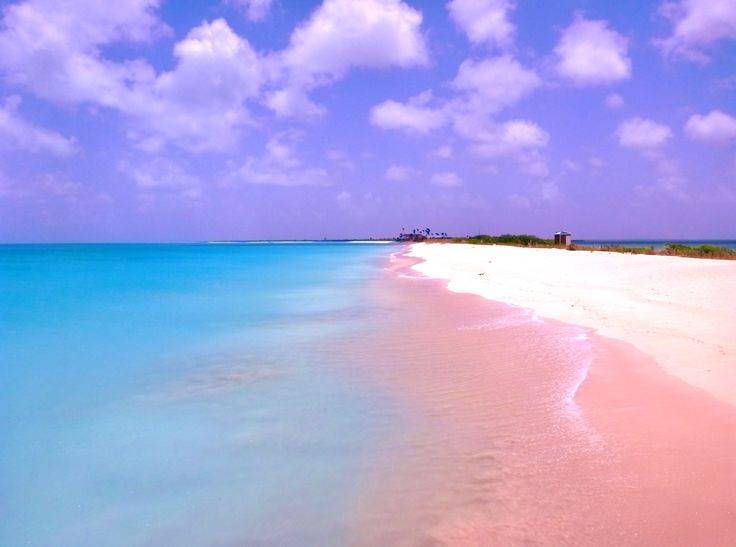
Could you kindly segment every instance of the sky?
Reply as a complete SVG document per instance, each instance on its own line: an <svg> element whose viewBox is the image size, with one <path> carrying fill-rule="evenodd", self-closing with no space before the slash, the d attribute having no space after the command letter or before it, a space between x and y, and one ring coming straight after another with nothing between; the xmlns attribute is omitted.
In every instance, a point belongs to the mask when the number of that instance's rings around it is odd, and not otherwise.
<svg viewBox="0 0 736 547"><path fill-rule="evenodd" d="M0 242L178 241L378 237L395 235L405 227L425 227L450 234L529 233L545 236L564 228L580 238L736 238L736 0L558 0L554 2L519 0L402 1L398 0L23 0L0 4Z"/></svg>

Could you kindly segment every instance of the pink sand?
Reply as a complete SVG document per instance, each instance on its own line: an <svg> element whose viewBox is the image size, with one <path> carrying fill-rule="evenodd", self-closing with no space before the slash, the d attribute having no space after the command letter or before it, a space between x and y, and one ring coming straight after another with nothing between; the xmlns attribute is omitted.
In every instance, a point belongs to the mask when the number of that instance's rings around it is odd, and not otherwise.
<svg viewBox="0 0 736 547"><path fill-rule="evenodd" d="M399 256L375 290L382 309L392 310L395 325L361 342L373 364L370 375L412 409L413 423L389 441L368 465L355 512L352 543L363 545L736 545L736 410L731 406L665 373L649 358L625 343L602 338L581 327L535 318L530 312L472 296L446 292L444 283L417 277L408 258Z"/></svg>
<svg viewBox="0 0 736 547"><path fill-rule="evenodd" d="M541 316L588 327L607 337L626 341L653 358L669 373L732 405L736 402L736 261L584 251L574 251L489 245L417 244L411 246L411 255L422 260L416 267L422 274L446 281L452 291L477 294L492 300L531 309Z"/></svg>

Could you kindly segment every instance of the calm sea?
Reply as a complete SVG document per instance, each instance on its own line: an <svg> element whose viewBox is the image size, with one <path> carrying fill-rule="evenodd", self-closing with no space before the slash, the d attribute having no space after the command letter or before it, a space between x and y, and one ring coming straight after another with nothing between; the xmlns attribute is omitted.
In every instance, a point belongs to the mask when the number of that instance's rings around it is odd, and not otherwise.
<svg viewBox="0 0 736 547"><path fill-rule="evenodd" d="M363 312L371 305L362 287L381 268L393 246L345 244L202 245L0 245L0 545L122 545L341 544L357 470L367 455L376 431L401 425L401 406L392 405L390 415L379 412L387 395L351 378L329 350L332 343L370 331Z"/></svg>

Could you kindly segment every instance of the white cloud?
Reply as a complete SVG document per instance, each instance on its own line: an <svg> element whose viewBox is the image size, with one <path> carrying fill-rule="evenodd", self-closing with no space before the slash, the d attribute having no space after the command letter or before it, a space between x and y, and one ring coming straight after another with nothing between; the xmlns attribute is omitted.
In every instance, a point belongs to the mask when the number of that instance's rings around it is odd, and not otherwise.
<svg viewBox="0 0 736 547"><path fill-rule="evenodd" d="M145 42L165 33L169 29L154 15L160 0L122 0L114 2L103 0L67 1L27 0L7 7L3 10L3 22L0 34L0 68L10 82L26 87L39 96L53 101L70 103L87 102L112 107L120 107L126 104L130 92L129 85L150 74L150 69L140 62L118 63L105 59L100 51L103 46L121 42Z"/></svg>
<svg viewBox="0 0 736 547"><path fill-rule="evenodd" d="M102 48L114 43L151 40L168 30L155 14L159 0L123 0L113 3L96 0L77 2L52 2L44 0L28 0L5 9L0 40L0 68L11 83L23 86L40 97L57 102L112 108L122 113L129 124L128 134L143 150L158 151L169 143L194 151L230 149L238 139L240 128L249 121L243 102L257 96L265 80L263 62L246 41L235 34L223 19L203 23L189 32L174 48L176 64L173 70L158 75L146 61L113 61L103 57Z"/></svg>
<svg viewBox="0 0 736 547"><path fill-rule="evenodd" d="M698 62L707 62L710 58L705 52L708 48L712 48L718 41L729 39L736 39L736 0L680 0L661 3L660 12L673 24L671 36L653 41L667 56L679 57Z"/></svg>
<svg viewBox="0 0 736 547"><path fill-rule="evenodd" d="M431 178L431 184L442 187L458 187L463 184L462 180L456 173L452 172L440 172L434 174Z"/></svg>
<svg viewBox="0 0 736 547"><path fill-rule="evenodd" d="M299 136L291 131L275 135L266 143L266 153L261 157L248 157L243 165L232 174L230 178L235 181L240 180L253 184L276 185L276 186L327 185L331 183L329 175L323 168L306 166L295 154L294 148Z"/></svg>
<svg viewBox="0 0 736 547"><path fill-rule="evenodd" d="M667 143L672 137L672 130L667 126L648 119L638 118L631 118L621 123L616 132L620 146L639 149L644 151L658 149Z"/></svg>
<svg viewBox="0 0 736 547"><path fill-rule="evenodd" d="M706 115L692 115L687 121L684 128L685 133L692 139L705 141L717 144L722 144L736 139L736 117L730 115L719 110L714 110Z"/></svg>
<svg viewBox="0 0 736 547"><path fill-rule="evenodd" d="M455 95L446 100L436 100L428 90L404 103L389 100L374 107L371 112L371 124L388 129L400 129L411 133L424 134L449 124L454 133L469 143L471 152L483 158L509 156L524 171L535 176L545 176L548 171L545 161L537 151L549 142L549 135L536 124L527 120L511 120L500 124L490 117L516 103L539 87L543 83L535 71L524 67L507 54L478 61L467 60L462 63L452 84ZM434 153L433 157L451 157L454 151L447 145Z"/></svg>
<svg viewBox="0 0 736 547"><path fill-rule="evenodd" d="M59 157L69 157L77 151L77 146L74 140L66 137L54 131L37 126L21 117L17 111L20 103L20 97L12 96L6 99L0 109L0 150L4 148L15 150L21 150L35 153L46 152Z"/></svg>
<svg viewBox="0 0 736 547"><path fill-rule="evenodd" d="M546 146L549 140L548 134L533 122L526 120L512 120L503 124L502 139L503 143L515 149L528 148L537 148Z"/></svg>
<svg viewBox="0 0 736 547"><path fill-rule="evenodd" d="M178 62L172 71L160 74L145 91L136 94L135 100L126 106L126 111L135 121L131 136L146 148L156 150L169 141L193 152L231 149L237 144L241 128L249 122L249 116L244 104L246 100L256 98L265 79L264 70L260 59L247 41L236 34L222 18L209 23L205 22L191 30L184 40L176 44L173 52Z"/></svg>
<svg viewBox="0 0 736 547"><path fill-rule="evenodd" d="M323 110L308 98L309 91L342 78L353 68L378 68L419 66L429 62L421 26L422 14L399 0L326 0L293 32L287 49L261 57L244 38L237 35L223 18L201 23L174 47L175 67L159 75L145 60L110 60L103 55L109 45L151 40L169 31L155 14L161 0L121 0L113 4L100 0L61 1L27 0L4 9L0 38L0 69L10 83L22 86L44 99L75 105L112 108L125 116L128 137L142 150L158 153L172 145L193 152L233 150L240 141L243 129L253 123L246 103L264 102L279 114L315 114ZM258 17L267 2L239 2Z"/></svg>
<svg viewBox="0 0 736 547"><path fill-rule="evenodd" d="M336 81L344 77L349 70L356 68L369 68L378 69L394 67L403 68L426 65L429 58L421 28L422 13L399 0L325 0L305 22L299 25L292 34L289 47L278 55L286 84L282 88L272 94L267 103L278 115L287 116L318 114L322 110L308 99L307 94L310 90Z"/></svg>
<svg viewBox="0 0 736 547"><path fill-rule="evenodd" d="M476 154L486 157L493 157L507 155L513 155L526 150L532 150L545 147L549 141L549 135L533 121L519 119L507 121L503 123L482 122L476 124L470 119L465 119L457 128L460 134L473 143L472 149Z"/></svg>
<svg viewBox="0 0 736 547"><path fill-rule="evenodd" d="M609 28L608 22L604 20L588 20L577 14L572 24L563 31L561 38L554 50L557 58L557 70L560 75L579 85L600 85L616 83L631 77L631 61L628 55L628 40L617 32Z"/></svg>
<svg viewBox="0 0 736 547"><path fill-rule="evenodd" d="M533 70L525 68L517 61L508 55L504 55L477 61L469 59L461 64L457 74L452 83L453 87L465 94L463 109L473 109L473 115L495 113L517 102L541 85L541 80Z"/></svg>
<svg viewBox="0 0 736 547"><path fill-rule="evenodd" d="M385 171L385 178L390 181L403 182L414 179L419 176L419 171L410 166L398 165L392 165Z"/></svg>
<svg viewBox="0 0 736 547"><path fill-rule="evenodd" d="M668 155L664 147L671 139L673 135L672 131L668 126L649 119L639 118L631 118L621 123L615 133L621 146L637 150L644 157L652 163L656 171L655 184L639 185L634 190L644 196L662 193L674 199L681 200L687 199L687 179L678 160Z"/></svg>
<svg viewBox="0 0 736 547"><path fill-rule="evenodd" d="M159 189L181 191L185 191L201 187L201 181L196 177L192 175L180 164L168 158L159 157L152 160L135 163L128 161L122 161L118 163L118 171L128 176L141 189L149 191Z"/></svg>
<svg viewBox="0 0 736 547"><path fill-rule="evenodd" d="M451 18L466 34L471 42L475 44L487 43L501 47L506 47L512 43L515 35L515 27L509 20L510 12L516 8L515 3L511 0L452 0L447 5Z"/></svg>
<svg viewBox="0 0 736 547"><path fill-rule="evenodd" d="M240 8L248 19L251 21L261 21L266 18L271 9L274 0L228 0L228 3L232 4Z"/></svg>
<svg viewBox="0 0 736 547"><path fill-rule="evenodd" d="M447 117L443 109L429 106L432 96L430 92L425 92L412 98L406 103L402 103L392 100L388 100L373 107L370 112L370 121L372 125L385 129L403 130L410 133L425 134L444 125L447 121Z"/></svg>
<svg viewBox="0 0 736 547"><path fill-rule="evenodd" d="M607 95L604 101L605 106L610 109L618 109L624 106L624 100L621 95L616 93L611 94Z"/></svg>
<svg viewBox="0 0 736 547"><path fill-rule="evenodd" d="M507 55L503 55L478 61L468 59L462 63L451 86L458 92L455 97L448 100L440 101L435 100L430 90L409 99L405 104L390 99L373 107L370 114L371 124L382 128L402 130L410 133L425 134L452 122L457 132L464 133L461 127L485 123L486 117L514 104L529 94L542 83L535 71L523 67L519 62Z"/></svg>
<svg viewBox="0 0 736 547"><path fill-rule="evenodd" d="M455 128L458 134L469 142L470 151L475 155L482 158L492 159L500 157L506 157L510 159L525 173L536 177L544 177L548 175L549 171L546 161L539 151L549 143L549 135L533 121L518 119L499 123L477 120L469 117L463 119L457 118Z"/></svg>

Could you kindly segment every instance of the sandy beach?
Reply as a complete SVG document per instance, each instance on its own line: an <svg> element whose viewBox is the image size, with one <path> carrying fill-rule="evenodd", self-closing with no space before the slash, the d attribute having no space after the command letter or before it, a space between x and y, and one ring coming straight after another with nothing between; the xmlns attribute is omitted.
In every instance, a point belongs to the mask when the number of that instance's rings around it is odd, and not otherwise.
<svg viewBox="0 0 736 547"><path fill-rule="evenodd" d="M733 545L736 531L734 496L736 408L663 371L654 360L632 345L595 334L591 329L536 316L527 309L489 300L473 294L456 294L446 290L446 281L428 278L413 270L421 260L397 252L372 290L372 300L390 321L365 334L359 345L348 339L330 347L341 363L351 357L364 365L354 369L364 382L382 387L393 403L406 410L412 426L389 434L363 466L349 544L360 545Z"/></svg>
<svg viewBox="0 0 736 547"><path fill-rule="evenodd" d="M603 336L627 342L652 358L666 372L727 403L736 405L736 261L715 260L583 251L456 244L420 244L413 244L408 255L422 260L413 266L415 270L429 277L446 281L450 291L476 294L488 299L533 310L539 316L589 328Z"/></svg>

